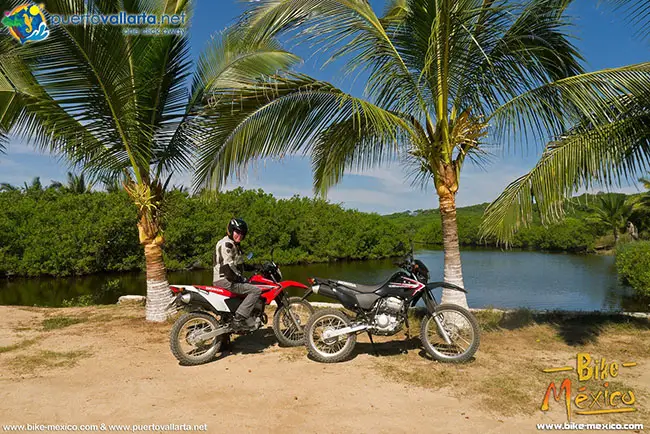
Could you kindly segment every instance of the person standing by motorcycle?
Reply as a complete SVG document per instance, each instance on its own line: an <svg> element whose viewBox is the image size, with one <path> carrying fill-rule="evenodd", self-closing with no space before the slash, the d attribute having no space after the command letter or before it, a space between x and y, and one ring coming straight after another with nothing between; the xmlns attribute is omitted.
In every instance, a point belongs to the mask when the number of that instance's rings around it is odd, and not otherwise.
<svg viewBox="0 0 650 434"><path fill-rule="evenodd" d="M233 325L235 329L243 331L255 329L255 321L250 316L255 304L261 295L261 291L257 286L247 283L242 271L253 271L255 267L244 263L244 257L240 245L249 230L245 221L239 218L232 218L227 226L227 235L216 244L214 255L213 285L226 289L234 293L246 295L235 314Z"/></svg>

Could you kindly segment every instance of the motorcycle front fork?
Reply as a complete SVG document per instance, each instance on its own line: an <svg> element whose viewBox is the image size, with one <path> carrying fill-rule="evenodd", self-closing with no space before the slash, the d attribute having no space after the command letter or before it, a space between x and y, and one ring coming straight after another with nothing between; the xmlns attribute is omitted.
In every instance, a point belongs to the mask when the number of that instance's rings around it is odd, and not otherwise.
<svg viewBox="0 0 650 434"><path fill-rule="evenodd" d="M285 307L288 314L294 326L297 330L301 330L301 326L296 318L290 307L289 301L289 297L288 297L283 293L275 300L278 306L278 310L281 307Z"/></svg>
<svg viewBox="0 0 650 434"><path fill-rule="evenodd" d="M423 294L423 298L428 311L431 316L434 320L437 326L439 333L447 345L451 345L452 343L450 338L441 321L439 317L435 312L437 305L435 298L430 290L426 290Z"/></svg>

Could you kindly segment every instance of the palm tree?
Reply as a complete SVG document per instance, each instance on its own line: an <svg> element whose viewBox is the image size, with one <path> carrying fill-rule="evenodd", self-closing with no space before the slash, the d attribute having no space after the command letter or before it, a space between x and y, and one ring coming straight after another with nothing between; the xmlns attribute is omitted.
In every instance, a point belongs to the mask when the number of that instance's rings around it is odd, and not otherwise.
<svg viewBox="0 0 650 434"><path fill-rule="evenodd" d="M614 236L614 244L618 244L619 235L619 231L626 223L632 212L632 204L628 203L626 196L621 194L604 194L598 196L598 203L592 207L593 215L591 219L596 222L607 226L612 232Z"/></svg>
<svg viewBox="0 0 650 434"><path fill-rule="evenodd" d="M85 175L83 173L79 175L75 174L71 172L68 172L67 175L68 180L66 185L60 182L56 181L52 181L48 188L50 189L54 189L72 193L75 194L82 194L91 192L94 184L93 182L86 183Z"/></svg>
<svg viewBox="0 0 650 434"><path fill-rule="evenodd" d="M122 190L122 185L119 179L114 178L110 178L102 181L102 183L107 193L116 193Z"/></svg>
<svg viewBox="0 0 650 434"><path fill-rule="evenodd" d="M26 181L24 184L23 190L25 193L34 192L41 192L43 189L43 187L39 177L34 177L29 185Z"/></svg>
<svg viewBox="0 0 650 434"><path fill-rule="evenodd" d="M62 183L58 181L52 180L49 186L46 188L49 190L64 191L66 190L66 186Z"/></svg>
<svg viewBox="0 0 650 434"><path fill-rule="evenodd" d="M585 116L597 123L606 120L617 107L610 107L611 96L629 95L632 100L650 87L650 63L586 74L581 65L581 57L568 38L565 11L571 0L531 0L520 3L503 0L391 0L380 18L366 0L263 0L255 2L242 18L242 25L255 37L268 37L283 34L313 45L316 52L327 53L328 61L344 60L344 73L367 76L364 99L355 97L330 84L303 75L285 74L260 84L254 84L234 95L241 102L234 108L227 97L209 107L222 118L221 126L201 138L195 187L218 187L254 159L290 153L311 154L315 192L322 194L340 180L346 170L375 167L389 160L402 159L412 162L417 181L432 182L439 200L443 231L445 281L464 286L456 222L456 196L460 186L460 174L466 160L481 162L487 144L505 142L519 144L529 138L543 138L558 134ZM444 290L443 301L466 305L465 296L460 292Z"/></svg>
<svg viewBox="0 0 650 434"><path fill-rule="evenodd" d="M8 192L21 191L24 193L35 192L39 192L43 191L43 187L39 177L34 177L30 183L24 182L23 187L19 187L8 183L0 183L0 192Z"/></svg>
<svg viewBox="0 0 650 434"><path fill-rule="evenodd" d="M241 80L250 80L289 67L300 59L282 49L272 39L246 40L232 32L213 38L202 55L194 72L191 90L185 85L192 72L189 51L189 33L185 23L185 33L169 33L156 36L125 34L120 26L85 25L81 26L50 26L50 36L45 41L20 45L4 34L0 38L0 124L5 135L10 131L45 149L68 158L73 166L80 167L93 178L105 180L123 176L125 189L137 207L139 240L143 246L146 262L147 296L146 319L159 322L166 318L165 308L171 296L162 255L164 237L161 226L161 207L169 179L175 170L189 168L195 137L218 122L215 118L200 111L223 86L236 87ZM62 15L127 12L134 14L182 14L190 18L191 0L50 0L44 5L49 13ZM0 9L8 10L16 1L0 0Z"/></svg>
<svg viewBox="0 0 650 434"><path fill-rule="evenodd" d="M83 173L79 175L73 174L72 172L68 172L67 176L68 178L68 182L67 189L71 192L77 194L81 194L91 192L94 184L93 182L86 183L85 176Z"/></svg>

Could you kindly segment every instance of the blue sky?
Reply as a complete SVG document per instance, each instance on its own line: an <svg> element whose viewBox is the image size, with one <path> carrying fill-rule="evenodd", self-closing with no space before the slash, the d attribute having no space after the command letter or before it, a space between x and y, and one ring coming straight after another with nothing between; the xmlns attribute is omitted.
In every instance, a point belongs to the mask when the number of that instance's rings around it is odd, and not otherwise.
<svg viewBox="0 0 650 434"><path fill-rule="evenodd" d="M647 61L650 53L647 45L634 38L634 29L627 25L620 14L615 14L604 2L595 0L575 0L569 11L576 26L572 29L576 44L585 58L588 71ZM370 212L387 213L406 210L435 208L439 205L432 188L425 190L411 187L403 168L398 163L364 172L347 174L342 183L330 191L329 200L344 206ZM483 169L467 164L462 174L458 202L460 206L493 201L507 184L528 171L538 158L542 148L541 143L515 155L503 155L497 150L491 163ZM309 160L292 156L282 161L260 161L249 170L245 179L233 181L225 187L262 188L278 197L290 197L296 194L311 196L312 181ZM27 144L12 139L6 155L0 155L0 182L20 184L39 175L44 185L53 180L64 180L68 169L65 163L54 157L36 152ZM244 4L235 0L198 0L191 28L191 55L196 58L211 34L223 29L241 13ZM310 59L307 49L297 49L297 53L305 58L304 64L299 68L301 72L332 82L346 91L361 97L362 82L342 81L335 66L322 70L315 59ZM178 173L175 182L189 184L191 173ZM376 11L383 10L384 0L370 0ZM627 186L620 190L630 192L637 191L636 186Z"/></svg>

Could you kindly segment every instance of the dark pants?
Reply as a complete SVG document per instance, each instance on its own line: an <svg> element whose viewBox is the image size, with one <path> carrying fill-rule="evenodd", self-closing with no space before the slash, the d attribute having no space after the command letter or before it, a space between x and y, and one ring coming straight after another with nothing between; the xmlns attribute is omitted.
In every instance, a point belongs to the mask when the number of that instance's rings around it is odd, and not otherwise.
<svg viewBox="0 0 650 434"><path fill-rule="evenodd" d="M257 286L246 283L232 283L226 279L222 279L214 282L214 286L218 286L228 290L237 294L247 295L238 308L236 313L246 318L250 317L252 311L257 301L261 295L261 291Z"/></svg>

